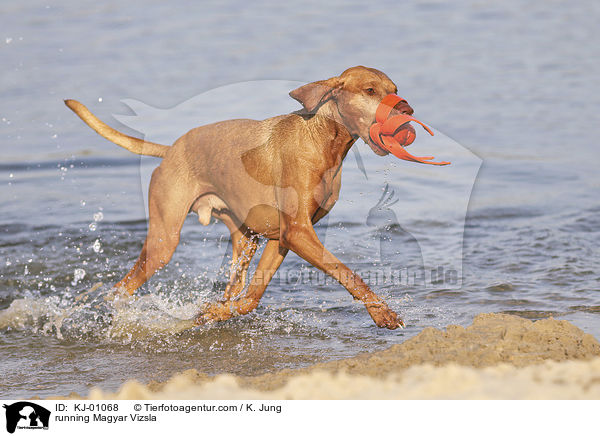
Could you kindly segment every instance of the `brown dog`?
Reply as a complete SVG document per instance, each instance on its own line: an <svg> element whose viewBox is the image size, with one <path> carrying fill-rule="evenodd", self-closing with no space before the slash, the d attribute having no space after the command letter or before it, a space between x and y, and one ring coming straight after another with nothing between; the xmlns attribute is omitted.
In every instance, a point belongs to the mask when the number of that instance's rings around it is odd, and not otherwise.
<svg viewBox="0 0 600 436"><path fill-rule="evenodd" d="M375 112L382 98L397 91L396 85L383 73L374 69L358 66L344 71L340 76L307 84L289 93L304 106L303 111L259 121L245 119L224 121L192 129L170 147L127 136L102 123L81 104L73 100L64 101L79 117L102 136L134 153L164 158L153 173L149 190L149 227L147 237L138 260L130 271L115 287L120 292L131 294L170 260L179 242L181 227L189 211L197 212L201 223L207 226L212 216L222 220L231 232L233 255L229 281L223 301L207 305L195 320L196 324L226 320L238 314L246 314L256 308L270 280L290 250L333 277L364 305L377 326L394 329L404 324L395 313L355 274L324 247L312 226L330 211L340 195L342 161L359 136L380 156L388 153L370 140L369 129L375 119ZM242 296L248 268L261 236L268 240L246 293ZM409 105L404 103L394 109L400 112L413 114Z"/></svg>

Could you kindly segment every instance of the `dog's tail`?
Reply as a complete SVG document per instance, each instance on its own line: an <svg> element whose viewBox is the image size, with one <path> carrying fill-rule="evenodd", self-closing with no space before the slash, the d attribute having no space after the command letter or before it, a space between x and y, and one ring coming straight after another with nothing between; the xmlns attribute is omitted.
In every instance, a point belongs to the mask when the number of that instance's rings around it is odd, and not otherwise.
<svg viewBox="0 0 600 436"><path fill-rule="evenodd" d="M126 135L110 127L100 120L94 115L82 104L75 100L68 99L63 102L73 111L89 126L95 131L102 136L114 143L136 154L143 155L153 156L162 158L165 157L170 147Z"/></svg>

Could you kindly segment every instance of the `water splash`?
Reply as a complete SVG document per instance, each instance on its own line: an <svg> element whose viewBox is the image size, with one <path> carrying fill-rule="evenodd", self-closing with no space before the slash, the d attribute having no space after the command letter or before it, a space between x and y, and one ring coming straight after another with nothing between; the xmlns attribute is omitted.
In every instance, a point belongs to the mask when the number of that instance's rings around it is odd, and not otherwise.
<svg viewBox="0 0 600 436"><path fill-rule="evenodd" d="M76 297L68 296L51 296L43 298L26 297L13 300L8 308L0 311L0 330L16 330L56 337L61 340L78 340L93 339L104 342L130 343L136 341L151 340L160 335L174 335L194 327L192 321L202 303L198 301L183 302L174 300L158 294L153 294L125 299L108 300L105 296L110 295L110 290L101 284L97 284L88 291Z"/></svg>

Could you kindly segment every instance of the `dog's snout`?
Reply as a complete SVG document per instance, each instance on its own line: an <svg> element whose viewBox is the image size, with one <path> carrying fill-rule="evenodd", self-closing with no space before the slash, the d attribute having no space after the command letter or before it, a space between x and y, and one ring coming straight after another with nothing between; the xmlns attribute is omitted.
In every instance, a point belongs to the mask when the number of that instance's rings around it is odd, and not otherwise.
<svg viewBox="0 0 600 436"><path fill-rule="evenodd" d="M394 109L401 113L404 113L409 115L413 115L414 111L410 105L404 100L401 100L394 108Z"/></svg>

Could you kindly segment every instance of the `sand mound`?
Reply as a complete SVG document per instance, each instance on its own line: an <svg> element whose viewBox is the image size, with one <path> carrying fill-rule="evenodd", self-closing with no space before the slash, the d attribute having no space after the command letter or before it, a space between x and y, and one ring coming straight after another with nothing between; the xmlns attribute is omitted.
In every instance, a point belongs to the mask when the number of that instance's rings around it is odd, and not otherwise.
<svg viewBox="0 0 600 436"><path fill-rule="evenodd" d="M443 367L435 367L430 364L413 366L402 373L381 378L349 374L345 372L335 374L319 371L292 376L284 386L275 390L264 391L242 387L236 377L229 375L221 375L203 384L196 384L195 374L185 373L175 376L157 392L151 390L146 386L134 381L125 383L117 394L108 394L94 388L90 394L90 399L307 399L600 399L600 357L590 361L546 362L542 364L521 368L506 364L480 369L450 364Z"/></svg>
<svg viewBox="0 0 600 436"><path fill-rule="evenodd" d="M547 319L534 322L511 315L495 314L479 314L470 327L448 326L445 331L428 327L415 337L381 352L370 353L347 359L322 363L308 368L284 371L252 377L236 377L229 375L212 377L192 369L174 377L166 383L151 383L146 386L133 381L127 382L116 395L107 394L95 389L90 393L90 398L168 399L183 398L212 399L241 398L272 399L385 398L600 398L600 342L566 321Z"/></svg>

